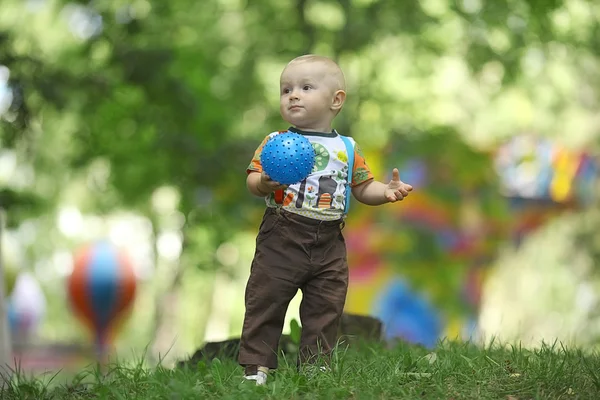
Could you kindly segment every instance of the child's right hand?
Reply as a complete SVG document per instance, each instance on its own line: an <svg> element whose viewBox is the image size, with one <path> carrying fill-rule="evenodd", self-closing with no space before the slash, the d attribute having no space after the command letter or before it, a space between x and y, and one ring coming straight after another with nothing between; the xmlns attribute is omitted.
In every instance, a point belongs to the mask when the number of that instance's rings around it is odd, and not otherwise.
<svg viewBox="0 0 600 400"><path fill-rule="evenodd" d="M263 171L261 174L259 185L259 189L260 191L268 194L277 190L283 190L287 189L288 185L283 185L273 180Z"/></svg>

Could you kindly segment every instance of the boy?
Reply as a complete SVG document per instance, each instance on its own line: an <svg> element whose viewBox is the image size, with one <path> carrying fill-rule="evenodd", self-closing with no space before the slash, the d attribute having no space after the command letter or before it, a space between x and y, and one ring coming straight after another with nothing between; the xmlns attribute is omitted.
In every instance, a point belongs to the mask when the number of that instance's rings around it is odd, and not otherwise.
<svg viewBox="0 0 600 400"><path fill-rule="evenodd" d="M326 57L306 55L292 60L283 70L280 80L280 111L284 120L293 126L289 130L303 135L311 141L316 153L315 167L309 177L297 184L285 186L271 180L264 172L260 163L260 153L267 140L280 132L269 134L258 148L247 170L247 187L252 194L266 199L267 206L256 241L256 249L245 294L246 311L240 345L239 364L244 366L246 379L255 380L257 385L266 384L268 370L277 368L277 350L288 305L299 289L303 294L300 310L302 328L300 347L299 364L310 362L319 354L328 355L335 345L338 327L345 303L348 284L348 271L345 242L341 232L344 223L345 195L348 172L348 156L344 142L330 124L342 108L346 97L344 76L338 65ZM375 181L358 146L352 141L354 148L354 163L351 186L354 197L362 203L373 206L401 200L408 195L413 187L400 181L398 170L394 168L392 180L387 184Z"/></svg>

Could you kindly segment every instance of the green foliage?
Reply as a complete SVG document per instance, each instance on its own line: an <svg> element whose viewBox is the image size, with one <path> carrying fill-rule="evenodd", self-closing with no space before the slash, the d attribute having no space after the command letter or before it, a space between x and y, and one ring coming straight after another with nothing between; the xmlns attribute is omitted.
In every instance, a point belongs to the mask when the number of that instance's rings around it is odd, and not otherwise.
<svg viewBox="0 0 600 400"><path fill-rule="evenodd" d="M28 142L41 168L58 167L44 163L44 151L35 145L40 140L32 126L44 116L60 118L50 110L74 117L76 126L67 137L73 149L55 160L77 171L100 158L110 161L110 186L119 193L119 204L141 208L157 186L174 184L183 192L182 210L185 215L197 207L197 190L203 186L224 192L210 208L231 223L247 213L231 211L245 193L240 176L260 136L279 127L276 108L271 106L277 92L265 93L263 79L266 62L282 63L298 54L317 50L343 60L366 56L394 36L406 46L388 48L388 57L413 59L424 81L439 64L434 60L452 56L464 57L474 78L495 61L502 63L504 85L516 83L527 71L522 62L528 48L540 47L545 54L555 42L583 45L593 52L600 44L596 31L598 24L581 13L574 13L570 1L521 1L455 3L443 0L414 3L399 1L343 1L337 4L290 0L250 4L231 2L226 5L215 1L150 4L142 2L128 8L117 2L106 2L91 9L104 19L101 33L86 40L67 40L55 54L43 51L58 37L69 37L64 27L55 27L57 33L46 39L20 25L0 24L0 58L11 71L11 83L19 95L12 108L12 123L3 122L0 137L4 146L15 147L18 140ZM389 101L373 81L357 88L349 98L349 107L356 111L362 100ZM351 112L341 117L340 126L350 132L360 129L358 113ZM68 2L59 0L36 12L56 16ZM266 115L251 126L241 121L253 118L251 109ZM577 10L596 10L592 2L579 0ZM24 7L15 1L5 5L15 11ZM571 19L559 26L557 21L566 14ZM428 147L436 152L442 144L433 142ZM268 87L275 85L277 76L270 76ZM205 221L200 210L198 223ZM578 29L576 17L584 23Z"/></svg>
<svg viewBox="0 0 600 400"><path fill-rule="evenodd" d="M45 202L38 196L34 193L23 191L17 191L10 188L0 188L0 208L7 211L7 219L6 223L8 227L13 227L18 226L21 221L47 210Z"/></svg>

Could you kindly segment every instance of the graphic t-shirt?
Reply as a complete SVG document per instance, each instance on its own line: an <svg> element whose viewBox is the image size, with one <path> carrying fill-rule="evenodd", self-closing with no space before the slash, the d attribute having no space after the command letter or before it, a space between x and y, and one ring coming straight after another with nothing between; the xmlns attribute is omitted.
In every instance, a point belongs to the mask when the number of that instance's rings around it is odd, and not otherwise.
<svg viewBox="0 0 600 400"><path fill-rule="evenodd" d="M335 130L327 133L301 131L295 128L290 128L289 131L304 135L311 143L315 152L315 164L311 173L305 180L289 186L286 190L279 190L266 196L265 200L268 207L281 207L288 211L308 217L320 220L333 220L340 219L344 213L346 197L346 186L348 174L348 154L343 140ZM356 186L374 178L359 147L354 140L350 138L354 148L354 162L351 186ZM255 152L254 156L247 169L247 173L264 171L260 162L261 150L271 137L287 131L278 131L267 135Z"/></svg>

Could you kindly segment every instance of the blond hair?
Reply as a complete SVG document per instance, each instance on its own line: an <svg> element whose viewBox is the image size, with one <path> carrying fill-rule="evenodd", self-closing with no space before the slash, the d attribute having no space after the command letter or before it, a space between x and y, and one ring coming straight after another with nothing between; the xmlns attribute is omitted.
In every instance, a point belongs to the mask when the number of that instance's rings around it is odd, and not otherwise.
<svg viewBox="0 0 600 400"><path fill-rule="evenodd" d="M341 90L346 91L346 86L345 77L342 70L337 63L328 57L311 54L307 54L295 58L288 63L286 67L298 63L306 62L315 63L319 63L326 67L327 72L327 76L331 81L335 87L334 86L334 90Z"/></svg>

